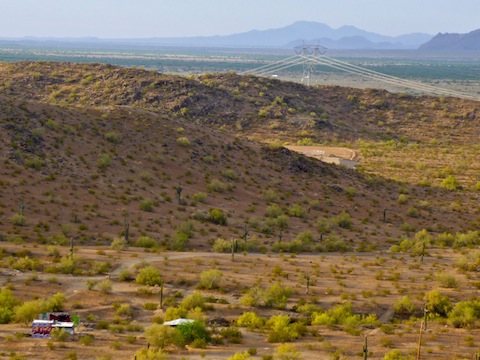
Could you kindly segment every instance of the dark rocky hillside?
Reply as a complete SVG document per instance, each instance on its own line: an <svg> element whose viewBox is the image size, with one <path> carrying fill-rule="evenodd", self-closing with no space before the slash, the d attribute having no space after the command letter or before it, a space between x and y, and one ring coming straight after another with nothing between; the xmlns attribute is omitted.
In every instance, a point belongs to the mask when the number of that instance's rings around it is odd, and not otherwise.
<svg viewBox="0 0 480 360"><path fill-rule="evenodd" d="M456 213L449 205L464 195L466 204L472 197L434 187L422 187L386 179L379 176L326 164L291 152L279 146L279 141L295 142L307 138L315 142L350 143L363 139L421 142L429 142L441 132L448 141L476 142L478 138L476 103L455 99L420 98L374 90L359 90L335 87L308 88L297 84L233 74L207 74L197 77L183 77L95 64L35 63L0 64L0 155L2 161L0 187L0 232L2 239L46 243L64 243L70 239L80 244L107 244L124 233L125 223L129 223L131 242L143 235L152 237L160 246L173 249L209 249L217 239L242 238L245 227L257 250L272 248L280 239L287 243L308 231L313 237L304 244L305 249L325 251L383 247L424 228L436 233L466 231L475 228L476 209ZM414 216L408 212L414 204L397 201L402 192L429 206L417 206Z"/></svg>

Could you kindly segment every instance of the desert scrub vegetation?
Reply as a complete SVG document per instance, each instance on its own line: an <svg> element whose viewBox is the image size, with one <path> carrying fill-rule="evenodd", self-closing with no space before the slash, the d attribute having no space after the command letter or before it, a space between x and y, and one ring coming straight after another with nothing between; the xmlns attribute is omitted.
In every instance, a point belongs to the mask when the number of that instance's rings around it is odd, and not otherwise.
<svg viewBox="0 0 480 360"><path fill-rule="evenodd" d="M0 296L0 300L6 300L5 306L7 304L6 312L6 318L4 313L4 320L14 321L20 323L28 324L40 314L44 312L61 311L66 300L64 293L57 293L46 299L31 300L20 303L7 292L5 294L2 289ZM11 308L12 304L16 307ZM13 314L8 313L13 311Z"/></svg>
<svg viewBox="0 0 480 360"><path fill-rule="evenodd" d="M153 200L149 199L144 199L139 205L139 209L146 212L153 212L154 208L154 204Z"/></svg>
<svg viewBox="0 0 480 360"><path fill-rule="evenodd" d="M285 309L288 300L292 294L292 289L287 286L284 286L281 282L277 282L266 289L262 289L257 286L251 288L242 296L240 300L242 305L252 307L264 307L278 309Z"/></svg>
<svg viewBox="0 0 480 360"><path fill-rule="evenodd" d="M149 236L139 236L134 242L133 246L137 247L141 247L147 249L152 249L157 248L159 244L158 243L157 241Z"/></svg>
<svg viewBox="0 0 480 360"><path fill-rule="evenodd" d="M290 317L284 315L273 315L265 324L265 326L268 331L267 340L272 343L281 343L290 342L306 334L307 329L304 323L298 322L292 323Z"/></svg>
<svg viewBox="0 0 480 360"><path fill-rule="evenodd" d="M253 312L244 312L235 322L235 324L240 327L244 327L252 331L260 331L265 330L267 333L267 341L274 343L283 343L295 340L306 334L307 328L305 324L301 322L293 322L289 316L285 315L274 315L267 319L260 317Z"/></svg>
<svg viewBox="0 0 480 360"><path fill-rule="evenodd" d="M157 285L161 285L163 280L160 272L158 269L152 266L148 266L139 270L136 276L135 282L142 285L153 286Z"/></svg>
<svg viewBox="0 0 480 360"><path fill-rule="evenodd" d="M454 234L446 233L440 233L435 238L430 232L425 229L417 232L412 239L404 238L396 245L391 246L390 251L393 252L400 252L409 253L416 256L423 255L428 255L428 249L436 246L442 248L452 248L457 250L464 249L471 249L480 244L480 236L478 231L469 231L465 233L459 232Z"/></svg>
<svg viewBox="0 0 480 360"><path fill-rule="evenodd" d="M175 327L164 326L155 324L145 330L145 336L149 344L156 348L155 351L163 350L171 346L182 348L186 345L198 348L204 348L209 343L211 336L204 323L197 321L193 321L195 322L182 324Z"/></svg>
<svg viewBox="0 0 480 360"><path fill-rule="evenodd" d="M114 144L117 144L121 142L121 135L114 131L110 131L106 133L105 134L104 136L106 140Z"/></svg>
<svg viewBox="0 0 480 360"><path fill-rule="evenodd" d="M103 171L104 171L110 167L112 163L112 159L111 159L110 155L106 154L107 153L103 153L99 155L99 156L96 164L99 169Z"/></svg>
<svg viewBox="0 0 480 360"><path fill-rule="evenodd" d="M380 323L375 314L356 314L353 312L353 308L350 302L347 302L342 305L337 305L324 312L314 312L312 315L312 325L324 325L328 327L332 327L336 325L353 326L360 326L370 328L374 328L380 326Z"/></svg>
<svg viewBox="0 0 480 360"><path fill-rule="evenodd" d="M179 146L184 147L189 147L191 145L191 141L186 137L180 137L176 139L176 142Z"/></svg>
<svg viewBox="0 0 480 360"><path fill-rule="evenodd" d="M223 275L222 271L215 269L210 269L212 270L207 270L201 273L200 278L200 282L198 286L199 289L205 289L210 290L215 289L219 289L222 279Z"/></svg>
<svg viewBox="0 0 480 360"><path fill-rule="evenodd" d="M213 209L210 209L208 214L205 220L206 220L218 225L227 225L227 221L228 217L226 213L223 210L215 208L211 208Z"/></svg>
<svg viewBox="0 0 480 360"><path fill-rule="evenodd" d="M210 192L218 192L220 193L225 192L231 189L231 187L223 182L217 179L214 179L210 181L207 186L207 190Z"/></svg>

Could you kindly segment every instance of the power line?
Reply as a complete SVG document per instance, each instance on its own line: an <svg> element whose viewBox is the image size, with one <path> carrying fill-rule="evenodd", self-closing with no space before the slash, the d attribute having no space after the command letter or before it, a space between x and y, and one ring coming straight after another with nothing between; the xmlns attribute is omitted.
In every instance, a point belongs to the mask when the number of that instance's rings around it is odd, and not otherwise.
<svg viewBox="0 0 480 360"><path fill-rule="evenodd" d="M340 60L325 56L326 48L319 45L300 45L295 48L296 55L276 62L264 65L258 68L243 72L240 74L250 74L258 76L263 76L277 72L292 67L302 65L303 67L301 82L305 81L309 84L316 65L322 65L346 72L399 87L437 95L458 97L476 101L480 100L478 97L460 92L430 85L389 75Z"/></svg>

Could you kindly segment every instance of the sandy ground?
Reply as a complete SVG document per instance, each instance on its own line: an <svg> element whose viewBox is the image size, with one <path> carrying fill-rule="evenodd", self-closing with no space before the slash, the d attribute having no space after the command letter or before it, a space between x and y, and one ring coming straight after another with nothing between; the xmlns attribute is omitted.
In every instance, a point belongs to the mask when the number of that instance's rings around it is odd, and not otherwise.
<svg viewBox="0 0 480 360"><path fill-rule="evenodd" d="M309 157L315 158L325 162L344 166L348 168L355 168L356 165L358 165L358 154L353 150L345 148L337 147L311 146L285 146L290 150L301 153Z"/></svg>

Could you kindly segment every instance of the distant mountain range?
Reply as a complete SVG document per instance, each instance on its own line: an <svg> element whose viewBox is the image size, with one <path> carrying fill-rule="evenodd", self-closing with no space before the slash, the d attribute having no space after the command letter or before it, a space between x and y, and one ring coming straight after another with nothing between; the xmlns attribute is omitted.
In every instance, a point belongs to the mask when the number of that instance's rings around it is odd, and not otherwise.
<svg viewBox="0 0 480 360"><path fill-rule="evenodd" d="M448 33L440 33L434 37L426 43L420 46L420 50L456 50L461 51L480 50L480 29L479 29L466 34Z"/></svg>
<svg viewBox="0 0 480 360"><path fill-rule="evenodd" d="M282 28L263 30L254 30L237 34L222 36L200 37L166 38L144 39L143 42L176 45L217 46L226 47L261 47L290 48L305 43L321 45L330 49L415 49L432 38L432 35L421 33L415 33L394 37L381 35L376 33L365 31L352 26L343 26L337 29L321 23L304 21L299 21Z"/></svg>
<svg viewBox="0 0 480 360"><path fill-rule="evenodd" d="M329 49L348 50L377 50L414 49L440 51L447 51L456 50L461 51L480 50L480 29L465 34L441 33L435 36L423 33L413 33L392 37L362 30L352 26L345 26L335 29L323 23L304 21L299 21L281 28L262 30L254 30L242 33L220 36L179 37L169 38L104 39L91 37L85 38L43 38L27 37L20 39L0 39L0 41L19 41L29 43L42 43L51 46L63 46L85 44L92 46L118 45L139 46L188 46L211 47L253 48L291 48L304 44L317 44Z"/></svg>
<svg viewBox="0 0 480 360"><path fill-rule="evenodd" d="M415 33L392 37L362 30L352 26L343 26L337 29L321 23L304 21L299 21L282 28L263 30L254 30L242 33L222 36L185 37L167 38L124 39L72 38L65 39L47 38L25 38L20 40L31 42L66 43L111 44L141 45L156 46L164 45L218 47L263 48L290 48L303 44L318 44L330 49L417 49L421 45L431 40L433 36L425 33Z"/></svg>

